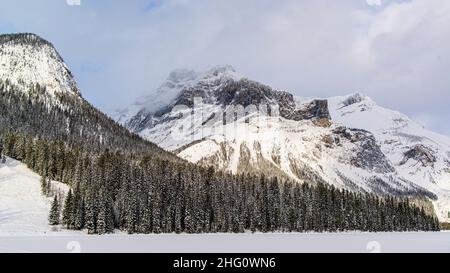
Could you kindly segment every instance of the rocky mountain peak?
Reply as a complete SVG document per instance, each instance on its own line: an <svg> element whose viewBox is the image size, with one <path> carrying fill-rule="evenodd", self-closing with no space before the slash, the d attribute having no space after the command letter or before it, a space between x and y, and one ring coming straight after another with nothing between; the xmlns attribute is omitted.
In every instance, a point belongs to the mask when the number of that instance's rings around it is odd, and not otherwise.
<svg viewBox="0 0 450 273"><path fill-rule="evenodd" d="M182 105L190 108L194 108L194 100L200 98L204 104L219 106L225 109L230 106L241 106L245 108L251 106L255 106L258 110L262 106L267 107L271 114L274 110L278 111L280 116L286 119L297 121L304 120L328 120L320 124L328 124L331 117L329 112L327 100L312 100L306 103L297 104L292 94L284 91L279 91L274 89L269 86L246 78L239 75L233 67L228 65L215 66L202 72L196 72L192 70L182 69L177 69L170 73L169 77L161 86L157 92L157 96L151 100L152 107L143 107L125 121L125 125L133 131L138 132L154 126L165 120L174 107ZM155 102L158 102L155 108Z"/></svg>
<svg viewBox="0 0 450 273"><path fill-rule="evenodd" d="M313 100L307 103L301 105L297 105L293 95L287 92L275 90L268 86L246 78L236 79L227 77L213 82L200 82L199 84L182 89L179 95L173 105L185 105L192 108L194 104L194 98L202 98L203 103L209 104L220 105L225 108L229 106L235 106L239 105L245 107L253 105L258 108L261 106L267 106L271 109L277 108L281 117L296 121L308 119L331 119L328 108L328 104L326 100Z"/></svg>
<svg viewBox="0 0 450 273"><path fill-rule="evenodd" d="M350 106L351 105L362 102L364 100L365 96L359 93L355 93L348 95L341 103L342 107Z"/></svg>

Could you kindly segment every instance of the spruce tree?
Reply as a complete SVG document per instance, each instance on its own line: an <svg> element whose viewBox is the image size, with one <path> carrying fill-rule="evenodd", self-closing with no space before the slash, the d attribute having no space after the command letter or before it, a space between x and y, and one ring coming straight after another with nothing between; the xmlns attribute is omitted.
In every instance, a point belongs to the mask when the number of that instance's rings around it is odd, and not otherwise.
<svg viewBox="0 0 450 273"><path fill-rule="evenodd" d="M74 210L74 228L78 230L85 228L86 222L86 212L85 199L80 196L79 194L75 193L74 202L75 207Z"/></svg>
<svg viewBox="0 0 450 273"><path fill-rule="evenodd" d="M72 192L72 190L70 189L66 198L64 206L63 213L62 221L64 225L66 225L67 228L72 228L73 226L74 217L73 213L74 207L74 202Z"/></svg>
<svg viewBox="0 0 450 273"><path fill-rule="evenodd" d="M49 193L49 185L48 187L49 182L46 177L47 176L41 176L40 182L41 186L41 191L42 195L47 196Z"/></svg>
<svg viewBox="0 0 450 273"><path fill-rule="evenodd" d="M55 196L52 203L50 212L49 217L49 224L52 225L59 225L60 221L60 207L57 195L55 195Z"/></svg>

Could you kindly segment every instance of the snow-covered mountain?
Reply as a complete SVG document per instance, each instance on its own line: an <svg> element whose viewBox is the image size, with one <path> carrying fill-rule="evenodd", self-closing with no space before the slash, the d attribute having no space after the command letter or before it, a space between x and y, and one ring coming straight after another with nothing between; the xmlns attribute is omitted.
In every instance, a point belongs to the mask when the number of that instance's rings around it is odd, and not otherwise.
<svg viewBox="0 0 450 273"><path fill-rule="evenodd" d="M130 132L97 109L82 97L71 72L53 45L37 35L25 33L26 34L16 34L0 35L0 136L9 131L19 132L26 135L50 139L60 139L65 141L69 144L89 143L93 150L103 148L119 149L130 154L135 151L150 150L156 154L174 160L180 159L153 144L143 140Z"/></svg>
<svg viewBox="0 0 450 273"><path fill-rule="evenodd" d="M58 94L71 94L79 96L80 94L73 76L61 57L51 43L34 34L14 34L10 35L0 35L0 79L4 80L7 79L10 83L20 87L19 89L27 91L32 86L39 85L46 88L47 93L51 96L55 96Z"/></svg>
<svg viewBox="0 0 450 273"><path fill-rule="evenodd" d="M330 111L334 121L353 128L362 128L373 133L382 151L394 166L398 175L423 187L434 193L439 197L435 204L436 211L440 219L449 221L448 214L450 210L450 138L430 131L401 113L378 106L372 99L357 93L348 96L329 98Z"/></svg>
<svg viewBox="0 0 450 273"><path fill-rule="evenodd" d="M260 173L270 176L288 177L303 182L323 182L354 191L366 191L384 195L406 196L433 200L439 217L443 221L447 220L447 213L450 209L449 195L450 183L450 139L425 130L402 114L379 107L370 99L358 94L327 99L299 99L286 92L277 91L268 86L240 77L231 66L218 66L203 72L180 70L172 73L157 93L167 103L148 103L148 99L141 100L122 115L120 121L131 130L192 162L236 173Z"/></svg>

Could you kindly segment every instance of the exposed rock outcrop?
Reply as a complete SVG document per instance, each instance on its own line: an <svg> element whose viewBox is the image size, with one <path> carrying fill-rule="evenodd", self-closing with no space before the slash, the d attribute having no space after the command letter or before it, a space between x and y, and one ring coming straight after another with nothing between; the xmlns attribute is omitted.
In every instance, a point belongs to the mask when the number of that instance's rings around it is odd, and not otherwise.
<svg viewBox="0 0 450 273"><path fill-rule="evenodd" d="M404 165L405 163L411 159L421 163L423 167L429 166L433 166L436 161L436 157L434 156L432 150L427 147L423 145L417 145L412 148L406 152L404 153L404 157L402 161L401 160L400 165Z"/></svg>
<svg viewBox="0 0 450 273"><path fill-rule="evenodd" d="M345 127L339 127L335 129L332 132L339 136L345 138L353 143L357 143L358 150L356 151L355 155L351 158L350 162L353 166L364 169L373 171L377 173L387 173L394 172L395 169L385 155L384 155L373 134L367 131L359 129L349 129Z"/></svg>

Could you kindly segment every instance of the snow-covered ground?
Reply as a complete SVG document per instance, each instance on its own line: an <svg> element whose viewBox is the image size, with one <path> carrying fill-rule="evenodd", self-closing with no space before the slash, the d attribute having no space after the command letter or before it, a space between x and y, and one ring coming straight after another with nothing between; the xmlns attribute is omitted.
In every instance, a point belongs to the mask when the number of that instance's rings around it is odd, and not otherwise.
<svg viewBox="0 0 450 273"><path fill-rule="evenodd" d="M63 232L57 232L57 228L52 227L48 225L48 214L51 206L52 198L48 198L41 195L40 176L30 170L23 164L15 160L8 158L6 164L0 164L0 236L17 235L41 235L53 233L58 234L72 234L72 232L65 231ZM62 192L68 191L68 187L64 184L58 182L52 181L52 187Z"/></svg>
<svg viewBox="0 0 450 273"><path fill-rule="evenodd" d="M97 252L165 253L303 253L312 252L316 253L327 252L338 253L342 252L361 253L394 253L398 252L421 253L450 253L450 232L422 232L416 233L328 233L321 234L311 233L300 234L296 233L286 234L275 233L269 234L226 234L180 235L170 234L148 235L134 235L116 234L100 236L39 236L17 237L0 237L0 252L76 252L93 253Z"/></svg>

